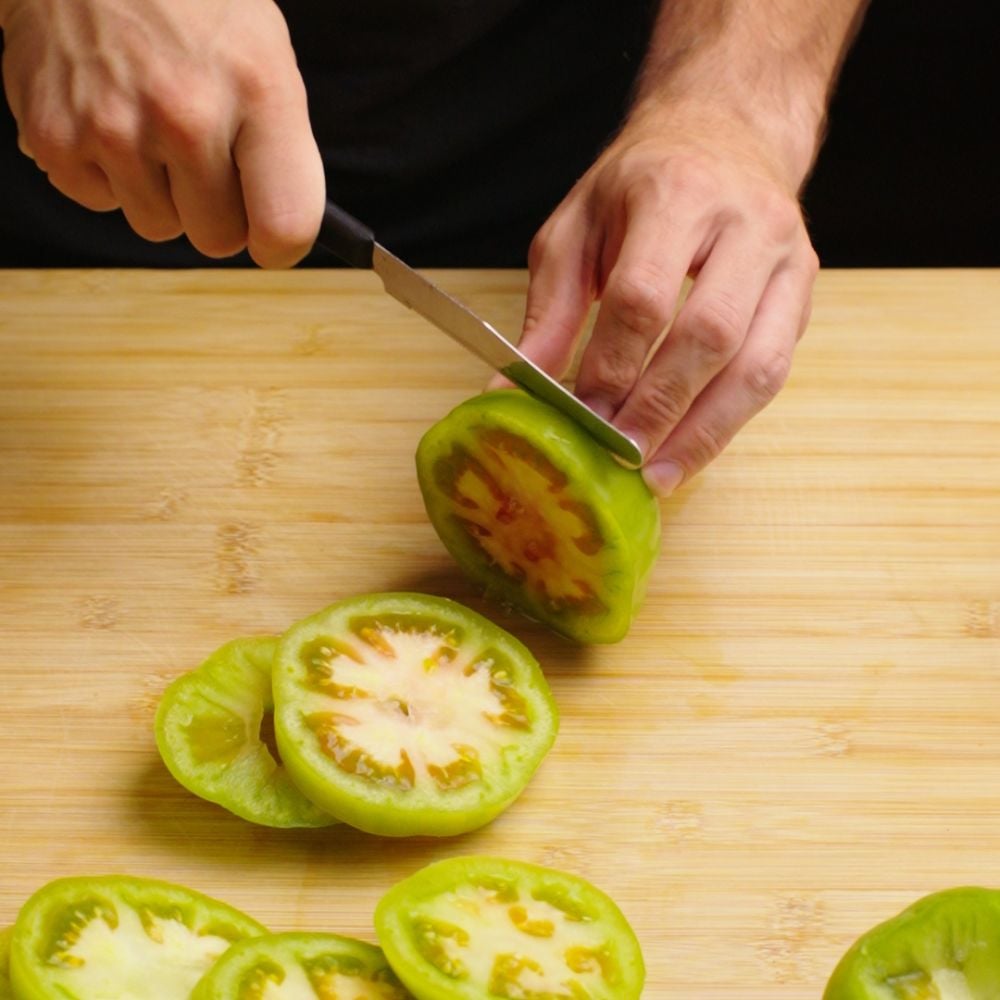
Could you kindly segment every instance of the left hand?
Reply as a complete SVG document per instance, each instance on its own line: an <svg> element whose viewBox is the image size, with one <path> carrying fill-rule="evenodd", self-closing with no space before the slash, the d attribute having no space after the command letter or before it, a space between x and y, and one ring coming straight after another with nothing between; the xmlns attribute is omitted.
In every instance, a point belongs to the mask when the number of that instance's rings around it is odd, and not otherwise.
<svg viewBox="0 0 1000 1000"><path fill-rule="evenodd" d="M644 475L653 491L666 496L715 458L744 424L773 398L786 380L795 346L806 327L818 264L796 196L801 180L745 121L712 108L672 104L635 114L538 232L529 255L530 278L521 349L557 378L569 368L591 302L601 300L591 340L582 355L575 391L589 405L638 442L645 456ZM686 275L695 280L672 323Z"/></svg>

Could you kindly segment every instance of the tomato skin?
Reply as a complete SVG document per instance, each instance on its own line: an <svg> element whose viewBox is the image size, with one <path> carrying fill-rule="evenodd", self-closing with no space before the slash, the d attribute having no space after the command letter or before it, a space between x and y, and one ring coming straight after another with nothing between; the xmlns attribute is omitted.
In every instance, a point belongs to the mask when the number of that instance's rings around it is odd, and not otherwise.
<svg viewBox="0 0 1000 1000"><path fill-rule="evenodd" d="M376 906L375 923L378 939L394 971L418 1000L515 1000L527 996L572 1000L581 995L593 1000L639 1000L646 974L640 946L624 915L608 896L580 877L523 862L483 856L465 856L432 863L394 886ZM522 974L539 977L534 986L521 982ZM538 918L538 907L544 916L556 915L557 923ZM484 947L491 939L496 947Z"/></svg>
<svg viewBox="0 0 1000 1000"><path fill-rule="evenodd" d="M163 694L156 714L155 735L160 754L175 779L191 792L251 822L276 828L323 827L338 822L313 804L295 787L282 764L276 761L260 737L263 714L273 711L271 669L278 642L273 636L236 639L213 652L203 664L173 681Z"/></svg>
<svg viewBox="0 0 1000 1000"><path fill-rule="evenodd" d="M660 507L638 471L624 468L571 419L519 389L492 391L465 401L426 431L416 452L417 475L428 515L439 537L460 567L492 597L580 643L613 643L624 638L645 595L646 581L660 551ZM465 515L474 505L458 486L463 466L488 484L490 510L476 512L485 519L470 526ZM578 553L566 536L567 524L556 525L551 513L563 518L565 510L578 510L581 518L575 529L599 540L601 551ZM515 510L538 522L522 540L506 532L485 540L510 511L506 504L508 494ZM523 469L541 471L541 490L518 475L517 457ZM583 567L583 581L569 569L570 559Z"/></svg>
<svg viewBox="0 0 1000 1000"><path fill-rule="evenodd" d="M381 949L365 942L328 933L283 933L242 940L233 945L200 980L191 994L191 1000L245 1000L262 995L267 978L289 984L289 990L299 986L312 989L319 996L348 996L354 1000L412 1000L390 968ZM324 976L347 974L338 982L324 982Z"/></svg>
<svg viewBox="0 0 1000 1000"><path fill-rule="evenodd" d="M1000 981L1000 891L974 887L960 887L929 894L861 936L844 955L832 974L823 995L826 1000L907 1000L916 997L946 996L994 998Z"/></svg>
<svg viewBox="0 0 1000 1000"><path fill-rule="evenodd" d="M0 1000L15 1000L10 979L10 950L13 927L8 927L0 930Z"/></svg>
<svg viewBox="0 0 1000 1000"><path fill-rule="evenodd" d="M250 917L227 904L181 886L145 878L115 875L70 877L56 880L37 890L23 906L15 922L11 947L11 981L18 1000L47 1000L78 995L75 976L103 977L101 988L87 991L136 1000L186 1000L197 979L234 941L266 933L265 928ZM119 944L119 954L132 957L140 947L154 955L165 939L176 942L179 936L190 950L178 957L176 944L162 956L158 967L140 963L138 969L112 968L106 959L107 945L90 972L83 937L92 925L97 925L106 939L116 933L126 935ZM71 964L61 956L76 949L85 951L82 962L78 954ZM128 986L115 977L131 976ZM154 929L136 932L136 925Z"/></svg>
<svg viewBox="0 0 1000 1000"><path fill-rule="evenodd" d="M293 626L282 639L274 665L275 731L280 752L296 784L320 807L358 829L382 836L452 836L487 824L518 797L555 740L559 712L537 661L517 639L475 612L447 599L412 593L384 593L345 599ZM337 685L313 678L309 651L321 647L354 676L357 688L341 690L322 712L311 707ZM479 683L478 697L508 697L523 715L519 724L491 721L478 702L470 710L464 701L469 679ZM379 648L397 641L415 648L440 647L449 653L439 664L422 668L410 653L397 656ZM452 770L440 764L419 773L412 767L427 745L444 747ZM359 749L366 744L350 742L361 729L384 740L375 751ZM366 623L381 623L369 637L375 648L358 638ZM506 676L502 692L494 683L496 667ZM355 724L358 711L368 714L367 728ZM472 735L456 742L451 734L456 728ZM411 685L408 694L397 696L396 683ZM367 689L379 687L381 694L371 698ZM359 667L357 658L373 661ZM463 752L452 748L468 742ZM488 703L502 710L499 700Z"/></svg>

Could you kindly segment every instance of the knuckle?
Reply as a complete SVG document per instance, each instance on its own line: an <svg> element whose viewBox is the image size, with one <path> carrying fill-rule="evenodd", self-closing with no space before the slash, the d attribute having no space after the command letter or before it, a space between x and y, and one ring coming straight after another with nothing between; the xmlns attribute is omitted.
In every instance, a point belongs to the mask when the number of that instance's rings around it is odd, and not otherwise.
<svg viewBox="0 0 1000 1000"><path fill-rule="evenodd" d="M687 151L673 157L670 165L669 184L673 198L694 203L708 203L716 200L720 187L720 183L714 165L702 154L696 151Z"/></svg>
<svg viewBox="0 0 1000 1000"><path fill-rule="evenodd" d="M529 269L533 274L548 256L548 252L551 241L551 229L549 224L544 224L536 233L529 245L527 259Z"/></svg>
<svg viewBox="0 0 1000 1000"><path fill-rule="evenodd" d="M645 274L639 270L634 270L619 277L605 292L605 303L616 324L645 339L652 339L660 334L671 317L672 305L664 289L653 274Z"/></svg>
<svg viewBox="0 0 1000 1000"><path fill-rule="evenodd" d="M316 223L311 214L301 210L290 209L261 216L254 220L249 230L247 241L252 258L262 267L271 268L290 266L306 254L314 241L316 233Z"/></svg>
<svg viewBox="0 0 1000 1000"><path fill-rule="evenodd" d="M21 130L24 143L31 151L32 157L40 169L50 171L74 157L76 146L74 130L68 123L49 118L27 120Z"/></svg>
<svg viewBox="0 0 1000 1000"><path fill-rule="evenodd" d="M745 378L745 382L754 400L762 405L769 403L778 393L787 381L791 368L791 355L785 352L776 351L756 360L748 369Z"/></svg>
<svg viewBox="0 0 1000 1000"><path fill-rule="evenodd" d="M90 142L102 157L117 160L134 156L138 145L138 135L131 114L123 108L111 105L94 109L87 118L86 133Z"/></svg>
<svg viewBox="0 0 1000 1000"><path fill-rule="evenodd" d="M165 217L148 217L136 218L134 214L125 213L132 229L145 240L156 243L166 242L182 235L183 229L178 220Z"/></svg>
<svg viewBox="0 0 1000 1000"><path fill-rule="evenodd" d="M195 93L179 91L175 87L158 95L154 112L159 129L168 144L186 154L192 154L205 148L219 132L221 126L219 108L214 102L204 99Z"/></svg>
<svg viewBox="0 0 1000 1000"><path fill-rule="evenodd" d="M636 381L641 363L622 340L614 340L604 345L587 359L590 363L589 382L597 392L619 398L626 394Z"/></svg>
<svg viewBox="0 0 1000 1000"><path fill-rule="evenodd" d="M692 426L688 449L691 465L701 468L719 456L731 440L732 435L711 421L700 421Z"/></svg>
<svg viewBox="0 0 1000 1000"><path fill-rule="evenodd" d="M765 237L772 243L781 244L790 242L803 223L800 209L797 202L779 189L766 187L759 195L757 215L763 225Z"/></svg>
<svg viewBox="0 0 1000 1000"><path fill-rule="evenodd" d="M688 409L691 399L690 387L679 375L661 375L644 386L636 410L646 429L652 430L672 428L678 424Z"/></svg>
<svg viewBox="0 0 1000 1000"><path fill-rule="evenodd" d="M690 313L686 316L682 329L684 337L691 342L708 363L718 367L732 357L742 340L745 332L743 318L735 304L723 295L718 294L697 304L693 303Z"/></svg>
<svg viewBox="0 0 1000 1000"><path fill-rule="evenodd" d="M215 233L194 237L189 232L188 237L194 247L201 253L210 258L221 259L233 256L245 249L247 242L246 230L241 232Z"/></svg>

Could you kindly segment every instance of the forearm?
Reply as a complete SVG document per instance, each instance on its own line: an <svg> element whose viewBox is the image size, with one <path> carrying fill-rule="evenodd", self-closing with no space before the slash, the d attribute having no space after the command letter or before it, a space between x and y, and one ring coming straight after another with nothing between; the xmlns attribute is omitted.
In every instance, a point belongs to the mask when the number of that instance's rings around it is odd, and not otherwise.
<svg viewBox="0 0 1000 1000"><path fill-rule="evenodd" d="M760 134L762 145L770 145L789 182L798 187L809 173L824 127L828 97L845 53L861 20L868 0L664 0L656 21L633 112L638 117L656 116L666 107L676 123L679 110L702 116L741 119Z"/></svg>

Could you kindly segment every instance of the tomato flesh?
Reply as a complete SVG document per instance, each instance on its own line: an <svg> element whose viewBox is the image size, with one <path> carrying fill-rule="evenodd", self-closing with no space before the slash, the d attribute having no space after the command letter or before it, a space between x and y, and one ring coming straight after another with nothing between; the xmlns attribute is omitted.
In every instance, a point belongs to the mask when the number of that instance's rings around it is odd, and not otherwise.
<svg viewBox="0 0 1000 1000"><path fill-rule="evenodd" d="M557 723L555 706L537 662L518 641L485 619L451 601L415 594L384 594L357 598L338 604L294 627L283 638L275 669L276 733L282 754L297 783L320 806L345 821L373 833L443 835L471 829L490 820L519 794L555 738Z"/></svg>
<svg viewBox="0 0 1000 1000"><path fill-rule="evenodd" d="M36 892L23 907L15 923L11 954L11 978L15 995L23 1000L46 1000L54 996L127 1000L186 1000L197 981L236 940L264 933L264 928L234 908L179 886L124 876L69 878L55 881Z"/></svg>
<svg viewBox="0 0 1000 1000"><path fill-rule="evenodd" d="M919 900L896 916L867 932L846 952L827 984L823 1000L994 1000L1000 980L1000 891L968 887L938 892Z"/></svg>
<svg viewBox="0 0 1000 1000"><path fill-rule="evenodd" d="M281 761L276 760L261 735L263 721L273 712L271 669L278 642L273 636L236 639L213 653L202 665L176 679L166 690L158 708L155 727L158 748L170 772L185 788L249 821L273 827L321 827L336 823L335 819L314 805L294 785Z"/></svg>
<svg viewBox="0 0 1000 1000"><path fill-rule="evenodd" d="M332 934L310 933L288 933L263 936L237 943L215 964L194 989L191 1000L411 1000L410 996L390 969L380 949L367 943Z"/></svg>
<svg viewBox="0 0 1000 1000"><path fill-rule="evenodd" d="M641 995L644 970L639 944L621 912L609 898L582 879L551 869L493 858L455 858L428 866L390 891L376 908L376 926L381 944L398 976L419 1000L633 1000Z"/></svg>
<svg viewBox="0 0 1000 1000"><path fill-rule="evenodd" d="M421 440L416 456L418 477L431 524L461 567L493 596L581 642L614 642L624 637L644 595L646 581L658 553L660 533L659 506L637 471L623 468L570 419L519 390L501 390L467 400L431 428Z"/></svg>

